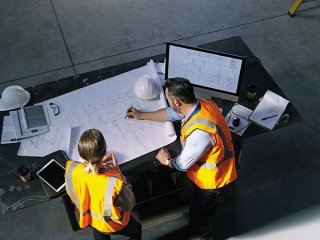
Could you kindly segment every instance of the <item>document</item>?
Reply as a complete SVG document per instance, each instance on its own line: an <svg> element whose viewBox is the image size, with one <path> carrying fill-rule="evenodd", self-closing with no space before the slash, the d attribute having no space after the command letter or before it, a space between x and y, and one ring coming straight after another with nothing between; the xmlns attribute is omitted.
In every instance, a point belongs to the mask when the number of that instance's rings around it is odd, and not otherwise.
<svg viewBox="0 0 320 240"><path fill-rule="evenodd" d="M269 90L265 93L265 94L262 99L252 113L249 118L250 121L268 130L272 130L275 126L281 117L287 106L289 102L288 100L273 92Z"/></svg>
<svg viewBox="0 0 320 240"><path fill-rule="evenodd" d="M58 150L62 150L68 153L69 151L70 142L71 128L69 127L54 127L50 126L50 131L44 134L32 137L27 138L22 140L17 154L19 156L38 156L42 157Z"/></svg>
<svg viewBox="0 0 320 240"><path fill-rule="evenodd" d="M1 144L4 144L13 143L17 142L17 138L11 117L12 116L4 116L3 122L3 126L1 138Z"/></svg>
<svg viewBox="0 0 320 240"><path fill-rule="evenodd" d="M230 131L235 133L240 136L244 135L243 134L250 124L250 123L248 120L250 115L253 111L241 105L236 103L232 108L229 113L225 116L225 119L229 127ZM240 119L239 124L238 126L234 126L233 123L233 119L236 117Z"/></svg>

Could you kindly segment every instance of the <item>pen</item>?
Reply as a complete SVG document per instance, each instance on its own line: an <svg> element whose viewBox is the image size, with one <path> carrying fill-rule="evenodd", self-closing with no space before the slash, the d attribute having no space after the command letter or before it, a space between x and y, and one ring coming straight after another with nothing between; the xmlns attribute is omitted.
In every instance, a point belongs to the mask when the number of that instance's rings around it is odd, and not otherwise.
<svg viewBox="0 0 320 240"><path fill-rule="evenodd" d="M277 116L278 115L273 115L271 116L262 118L261 120L266 120Z"/></svg>
<svg viewBox="0 0 320 240"><path fill-rule="evenodd" d="M132 112L131 111L133 107L133 106L132 104L128 111L128 112ZM127 114L125 117L125 120L128 116Z"/></svg>

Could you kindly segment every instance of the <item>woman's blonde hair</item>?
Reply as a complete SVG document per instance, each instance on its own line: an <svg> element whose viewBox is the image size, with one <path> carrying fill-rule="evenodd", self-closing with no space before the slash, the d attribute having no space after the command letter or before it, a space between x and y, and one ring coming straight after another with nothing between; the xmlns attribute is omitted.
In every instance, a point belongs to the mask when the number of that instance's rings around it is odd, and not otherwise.
<svg viewBox="0 0 320 240"><path fill-rule="evenodd" d="M82 133L82 134L78 143L78 149L80 157L84 160L85 160L85 164L86 166L84 170L85 172L94 174L98 172L99 167L99 163L100 161L106 153L106 142L104 137L100 131L96 129L89 129Z"/></svg>

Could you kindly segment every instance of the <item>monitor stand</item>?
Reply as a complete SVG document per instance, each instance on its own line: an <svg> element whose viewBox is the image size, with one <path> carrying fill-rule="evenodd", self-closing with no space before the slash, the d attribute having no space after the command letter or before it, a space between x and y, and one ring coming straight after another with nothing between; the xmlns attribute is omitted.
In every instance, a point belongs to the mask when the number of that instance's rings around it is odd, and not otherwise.
<svg viewBox="0 0 320 240"><path fill-rule="evenodd" d="M212 99L212 97L226 100L230 101L237 102L239 98L239 96L234 95L220 92L213 90L206 89L204 88L194 87L195 96L198 98L211 99Z"/></svg>

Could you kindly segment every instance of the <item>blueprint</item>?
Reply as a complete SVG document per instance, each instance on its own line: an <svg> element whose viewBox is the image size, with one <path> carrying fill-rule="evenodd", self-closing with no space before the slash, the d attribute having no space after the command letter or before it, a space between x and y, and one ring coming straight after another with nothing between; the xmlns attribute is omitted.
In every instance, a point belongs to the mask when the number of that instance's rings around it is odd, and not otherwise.
<svg viewBox="0 0 320 240"><path fill-rule="evenodd" d="M145 66L113 77L43 102L47 107L49 112L51 111L48 105L51 102L59 106L60 114L56 116L50 115L51 127L70 127L71 129L69 149L68 154L71 159L78 161L83 161L80 157L77 150L77 143L82 132L91 128L97 128L104 134L107 144L107 151L115 154L119 164L126 162L169 144L177 139L172 122L161 122L142 120L137 120L125 118L127 109L132 106L142 111L154 111L160 108L167 107L165 98L155 66L152 60ZM151 100L145 100L139 99L134 95L133 86L138 79L145 74L149 75L156 80L161 90L161 94L157 99Z"/></svg>

